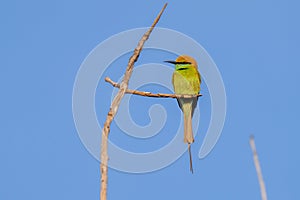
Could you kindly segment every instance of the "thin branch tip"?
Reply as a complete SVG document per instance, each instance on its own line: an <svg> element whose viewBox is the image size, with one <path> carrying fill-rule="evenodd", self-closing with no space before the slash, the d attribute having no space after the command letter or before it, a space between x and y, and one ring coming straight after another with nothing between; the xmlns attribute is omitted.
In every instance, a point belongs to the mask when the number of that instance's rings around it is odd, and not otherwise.
<svg viewBox="0 0 300 200"><path fill-rule="evenodd" d="M180 95L182 94L171 94L157 93L153 93L146 91L141 91L129 89L127 89L126 88L125 93L148 97L163 98L193 98L202 96L202 94L190 95L186 94ZM117 83L113 81L108 77L107 78L106 76L105 81L111 84L112 86L120 89L120 84Z"/></svg>
<svg viewBox="0 0 300 200"><path fill-rule="evenodd" d="M254 136L252 135L251 134L249 141L250 145L253 155L253 159L256 170L257 175L260 188L261 194L261 199L263 200L267 200L267 196L266 187L263 178L262 171L259 160L255 144Z"/></svg>

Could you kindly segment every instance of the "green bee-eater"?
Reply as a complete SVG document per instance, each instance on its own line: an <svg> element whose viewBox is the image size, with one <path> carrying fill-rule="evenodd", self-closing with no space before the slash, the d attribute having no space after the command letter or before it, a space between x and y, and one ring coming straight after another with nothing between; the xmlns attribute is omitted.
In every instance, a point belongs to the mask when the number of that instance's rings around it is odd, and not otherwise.
<svg viewBox="0 0 300 200"><path fill-rule="evenodd" d="M164 61L170 63L175 64L175 70L173 74L172 81L175 93L178 94L194 95L199 94L200 90L201 79L200 75L198 71L198 66L196 61L192 57L185 55L181 55L174 61ZM190 159L190 169L193 174L192 158L191 153L191 147L190 145L194 142L194 138L192 128L192 117L197 104L198 97L194 97L192 98L178 98L177 100L180 107L183 113L184 123L184 142L188 144L189 155Z"/></svg>

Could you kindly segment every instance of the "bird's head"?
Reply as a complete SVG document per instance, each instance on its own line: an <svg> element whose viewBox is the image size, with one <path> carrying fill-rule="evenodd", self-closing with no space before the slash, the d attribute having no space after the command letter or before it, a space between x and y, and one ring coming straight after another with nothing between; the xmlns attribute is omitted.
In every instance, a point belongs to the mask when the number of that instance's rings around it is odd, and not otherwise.
<svg viewBox="0 0 300 200"><path fill-rule="evenodd" d="M198 67L197 63L195 59L187 55L180 55L180 57L179 55L175 61L164 61L172 64L175 64L176 68L179 67L179 68L184 66L189 67L193 67L197 69Z"/></svg>

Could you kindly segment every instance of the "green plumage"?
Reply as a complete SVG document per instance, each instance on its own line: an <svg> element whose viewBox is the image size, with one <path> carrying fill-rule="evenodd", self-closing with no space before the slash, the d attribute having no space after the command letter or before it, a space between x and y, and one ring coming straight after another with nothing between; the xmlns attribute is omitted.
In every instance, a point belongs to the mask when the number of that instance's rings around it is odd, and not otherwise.
<svg viewBox="0 0 300 200"><path fill-rule="evenodd" d="M193 58L186 56L179 56L176 60L177 63L185 63L183 64L175 64L175 70L173 74L172 81L175 93L178 94L189 94L194 95L200 93L200 86L201 80L200 75L197 68L197 63ZM187 99L182 98L178 99L178 103L180 107L183 112L184 118L184 142L190 144L194 142L194 139L192 129L192 118L194 110L197 104L197 97L193 98L185 98Z"/></svg>
<svg viewBox="0 0 300 200"><path fill-rule="evenodd" d="M169 61L175 65L175 70L173 74L172 81L175 93L178 94L187 94L194 95L199 94L200 90L201 78L197 68L198 68L197 63L194 59L188 56L184 55L178 57L175 62ZM190 148L190 144L194 142L194 139L192 127L192 118L194 111L196 107L198 98L197 97L193 98L181 98L177 99L179 106L183 112L184 124L184 143L188 143L189 147L190 159L190 168L193 172L192 166L192 162Z"/></svg>

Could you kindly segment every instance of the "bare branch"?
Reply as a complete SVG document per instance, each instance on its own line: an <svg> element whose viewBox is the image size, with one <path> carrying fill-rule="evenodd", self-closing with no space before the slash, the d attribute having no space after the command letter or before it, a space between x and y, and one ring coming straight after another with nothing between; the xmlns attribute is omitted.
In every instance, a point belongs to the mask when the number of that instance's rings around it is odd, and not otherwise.
<svg viewBox="0 0 300 200"><path fill-rule="evenodd" d="M260 187L261 195L262 200L267 200L267 196L265 184L263 179L262 172L259 161L258 156L256 149L254 138L254 136L250 136L250 140L249 141L253 154L253 158L257 174Z"/></svg>
<svg viewBox="0 0 300 200"><path fill-rule="evenodd" d="M162 98L192 98L202 96L201 94L193 95L187 95L169 94L157 93L155 94L150 92L142 91L127 89L125 92L125 93L149 97ZM117 83L113 81L108 77L106 77L105 80L106 82L110 83L113 87L120 88L120 84Z"/></svg>
<svg viewBox="0 0 300 200"><path fill-rule="evenodd" d="M167 5L166 3L160 12L147 32L143 35L134 51L133 55L130 57L124 77L120 85L120 89L114 99L112 103L102 130L102 134L101 155L101 163L100 167L101 173L101 182L100 199L102 200L106 200L107 198L107 179L108 181L107 174L108 169L107 166L108 159L107 150L107 141L110 130L110 126L118 110L119 105L128 87L128 83L131 76L134 65L134 64L137 60L142 49L146 41L154 28L158 22Z"/></svg>

